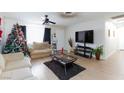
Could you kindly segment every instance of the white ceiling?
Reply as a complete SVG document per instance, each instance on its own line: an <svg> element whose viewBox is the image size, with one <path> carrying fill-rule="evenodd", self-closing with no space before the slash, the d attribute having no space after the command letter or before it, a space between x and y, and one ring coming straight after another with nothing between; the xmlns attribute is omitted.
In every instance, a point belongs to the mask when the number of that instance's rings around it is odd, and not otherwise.
<svg viewBox="0 0 124 93"><path fill-rule="evenodd" d="M61 25L66 26L74 24L81 22L92 21L90 20L104 19L102 20L110 19L111 17L119 15L124 14L124 13L120 12L74 12L77 14L73 17L65 17L61 16L61 13L63 12L1 12L0 15L2 15L6 17L14 18L25 21L37 23L42 24L42 19L40 18L44 17L45 13L46 14L48 15L50 20L56 22L57 24L55 25Z"/></svg>

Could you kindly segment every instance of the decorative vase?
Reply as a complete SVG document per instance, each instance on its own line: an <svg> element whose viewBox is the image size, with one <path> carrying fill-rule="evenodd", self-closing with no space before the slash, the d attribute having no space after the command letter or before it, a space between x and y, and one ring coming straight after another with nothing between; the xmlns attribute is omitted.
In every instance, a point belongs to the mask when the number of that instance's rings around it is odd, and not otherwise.
<svg viewBox="0 0 124 93"><path fill-rule="evenodd" d="M67 51L69 54L71 52L69 48Z"/></svg>
<svg viewBox="0 0 124 93"><path fill-rule="evenodd" d="M62 48L61 50L61 54L64 54L64 49Z"/></svg>
<svg viewBox="0 0 124 93"><path fill-rule="evenodd" d="M98 51L95 55L97 60L100 60L100 53Z"/></svg>
<svg viewBox="0 0 124 93"><path fill-rule="evenodd" d="M69 53L74 51L75 50L71 47L69 47L68 52Z"/></svg>

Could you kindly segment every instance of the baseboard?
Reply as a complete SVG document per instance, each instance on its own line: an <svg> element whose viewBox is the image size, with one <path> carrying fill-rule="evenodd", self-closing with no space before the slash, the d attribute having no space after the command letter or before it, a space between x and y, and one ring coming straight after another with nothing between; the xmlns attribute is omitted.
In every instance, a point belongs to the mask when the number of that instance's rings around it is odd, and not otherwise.
<svg viewBox="0 0 124 93"><path fill-rule="evenodd" d="M111 56L116 52L118 51L116 50L112 52L108 55L104 57L106 58L104 59L107 59Z"/></svg>

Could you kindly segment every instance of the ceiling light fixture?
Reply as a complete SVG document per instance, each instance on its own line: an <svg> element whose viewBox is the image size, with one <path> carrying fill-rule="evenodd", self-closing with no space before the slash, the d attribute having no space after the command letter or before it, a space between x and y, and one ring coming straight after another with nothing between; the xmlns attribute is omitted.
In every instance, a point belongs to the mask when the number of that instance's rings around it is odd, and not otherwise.
<svg viewBox="0 0 124 93"><path fill-rule="evenodd" d="M73 17L77 14L74 12L62 12L61 15L63 17Z"/></svg>

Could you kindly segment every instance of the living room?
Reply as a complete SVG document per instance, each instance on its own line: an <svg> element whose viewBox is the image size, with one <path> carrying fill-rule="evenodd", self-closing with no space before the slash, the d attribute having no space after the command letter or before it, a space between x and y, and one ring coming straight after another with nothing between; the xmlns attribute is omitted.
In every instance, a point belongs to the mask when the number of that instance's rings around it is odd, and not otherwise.
<svg viewBox="0 0 124 93"><path fill-rule="evenodd" d="M62 93L66 92L71 93L83 93L81 92L90 93L107 93L105 92L114 93L124 93L124 89L123 88L124 84L123 79L124 81L124 50L124 0L29 0L1 0L0 11L0 70L0 91L4 93L18 93L16 92L23 93L43 93L58 93L58 92ZM65 12L71 14L67 16ZM45 36L48 35L48 37Z"/></svg>
<svg viewBox="0 0 124 93"><path fill-rule="evenodd" d="M115 73L113 70L115 65L119 65L115 68L117 69L123 64L120 60L118 63L119 58L123 55L123 51L118 51L120 50L124 50L119 48L120 47L118 42L123 39L119 39L119 34L118 29L124 26L123 25L123 24L117 21L123 18L123 13L121 12L110 12L112 13L106 12L99 13L97 12L65 12L2 12L0 13L1 19L1 31L2 33L1 37L2 37L0 44L1 43L0 49L1 53L3 53L5 59L0 58L2 59L0 60L11 61L9 65L9 62L5 67L3 66L4 70L2 71L2 75L1 79L32 79L36 80L38 79L42 80L43 79L47 80L60 79L65 80L72 79L76 80L78 79L80 80L85 79L83 80L90 79L90 80L97 79L123 79L123 76L121 76L121 73L124 73L123 70L120 74L120 70L119 70ZM21 50L15 50L15 47L9 48L11 47L7 48L4 46L9 45L6 40L15 41L12 39L13 34L12 33L14 26L15 26L16 31L17 29L16 28L20 29L20 26L26 27L26 28L25 32L23 32L27 47L28 51L29 52L25 51L26 55L24 56ZM66 69L66 67L61 66L62 68L60 71L56 72L56 64L53 64L54 69L49 69L51 68L44 63L52 60L50 59L58 59L58 57L53 55L56 51L61 53L61 54L65 53L71 55L72 58L75 65L72 70L68 69ZM76 51L77 46L84 46L84 50L87 46L88 47L95 51L95 48L101 47L101 54L102 54L103 51L103 55L100 55L101 56L100 60L96 60L95 58L95 54L92 54L92 51L87 55L91 57L85 57L85 55L76 55L75 52L77 53L77 49ZM89 38L93 37L90 41L86 40L86 42L78 40L80 35L88 31L89 31L90 36ZM35 51L32 48L32 46L36 48L42 47L42 53L39 49ZM22 61L22 57L24 62L26 61L25 65L19 62ZM41 44L46 41L50 43L48 44ZM23 74L25 73L27 75L18 75L19 72ZM16 48L17 46L18 48L18 42L13 44L17 44ZM61 64L65 66L62 62L58 62ZM73 69L78 69L74 72ZM14 72L12 71L15 69L17 70ZM25 58L25 56L29 58L29 59ZM18 61L18 63L16 62L12 62L14 61ZM76 32L77 34L79 36L76 36ZM13 66L11 65L17 65L15 66L11 67ZM112 59L115 58L115 60ZM13 73L15 74L11 75ZM86 54L88 53L83 53ZM78 65L79 67L76 66ZM97 74L92 74L95 73Z"/></svg>

